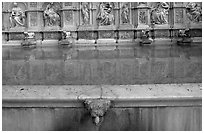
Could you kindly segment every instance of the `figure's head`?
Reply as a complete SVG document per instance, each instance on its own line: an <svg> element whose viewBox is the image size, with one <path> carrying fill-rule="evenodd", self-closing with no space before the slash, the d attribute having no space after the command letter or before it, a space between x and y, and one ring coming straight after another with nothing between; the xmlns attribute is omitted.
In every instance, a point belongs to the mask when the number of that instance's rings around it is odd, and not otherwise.
<svg viewBox="0 0 204 133"><path fill-rule="evenodd" d="M13 3L14 7L17 7L18 6L17 2L15 2Z"/></svg>

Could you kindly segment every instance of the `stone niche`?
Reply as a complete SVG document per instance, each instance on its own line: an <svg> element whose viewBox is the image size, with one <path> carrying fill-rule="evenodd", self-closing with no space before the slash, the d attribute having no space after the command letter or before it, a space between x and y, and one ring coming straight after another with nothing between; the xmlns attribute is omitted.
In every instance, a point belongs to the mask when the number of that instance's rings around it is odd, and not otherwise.
<svg viewBox="0 0 204 133"><path fill-rule="evenodd" d="M90 43L97 43L106 41L111 43L130 42L134 43L140 36L140 32L147 29L150 30L150 37L154 39L161 38L169 39L177 36L179 29L190 28L191 37L201 37L202 19L202 4L199 2L3 2L2 15L2 31L4 41L17 40L20 38L15 36L20 36L25 32L35 32L37 39L48 39L49 37L60 40L62 31L70 32L77 43L81 43L85 42Z"/></svg>

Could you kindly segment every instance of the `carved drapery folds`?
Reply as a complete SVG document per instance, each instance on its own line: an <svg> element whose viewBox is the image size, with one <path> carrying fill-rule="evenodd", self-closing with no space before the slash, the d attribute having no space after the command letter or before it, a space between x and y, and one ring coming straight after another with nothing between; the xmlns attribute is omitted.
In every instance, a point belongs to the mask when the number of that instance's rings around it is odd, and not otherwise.
<svg viewBox="0 0 204 133"><path fill-rule="evenodd" d="M21 6L20 8L16 2L15 3L14 1L13 6L10 17L10 26L11 28L18 27L23 27L25 24L25 13L21 8Z"/></svg>
<svg viewBox="0 0 204 133"><path fill-rule="evenodd" d="M191 2L187 4L186 8L186 12L187 18L191 21L195 23L203 21L202 20L202 7L201 3Z"/></svg>
<svg viewBox="0 0 204 133"><path fill-rule="evenodd" d="M152 6L150 14L151 23L160 25L165 24L169 23L168 22L168 18L169 6L170 8L169 3L165 2L155 2Z"/></svg>
<svg viewBox="0 0 204 133"><path fill-rule="evenodd" d="M86 25L90 23L90 10L89 3L82 2L82 6L81 10L82 16L82 21L83 21L82 25Z"/></svg>
<svg viewBox="0 0 204 133"><path fill-rule="evenodd" d="M129 23L129 11L130 13L129 8L129 3L123 3L122 8L121 16L122 22L122 24Z"/></svg>
<svg viewBox="0 0 204 133"><path fill-rule="evenodd" d="M97 15L97 19L99 20L99 25L103 26L104 25L113 25L114 23L114 17L113 10L114 6L113 2L101 2L99 5L99 11Z"/></svg>
<svg viewBox="0 0 204 133"><path fill-rule="evenodd" d="M49 3L48 3L44 11L45 26L59 26L60 24L60 16L58 12L60 8L60 7L57 3L51 2Z"/></svg>

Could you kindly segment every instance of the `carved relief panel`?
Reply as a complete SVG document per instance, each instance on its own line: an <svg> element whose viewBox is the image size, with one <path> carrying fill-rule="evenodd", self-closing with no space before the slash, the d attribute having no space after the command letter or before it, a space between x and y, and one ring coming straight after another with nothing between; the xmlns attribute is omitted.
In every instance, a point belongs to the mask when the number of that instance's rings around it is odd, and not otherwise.
<svg viewBox="0 0 204 133"><path fill-rule="evenodd" d="M115 20L114 15L114 3L112 2L100 2L99 5L99 10L97 16L97 18L99 26L101 26L114 25L115 21L114 23Z"/></svg>
<svg viewBox="0 0 204 133"><path fill-rule="evenodd" d="M61 15L60 11L61 7L61 4L57 2L45 2L43 5L43 14L44 24L46 28L53 27L59 27L61 24Z"/></svg>
<svg viewBox="0 0 204 133"><path fill-rule="evenodd" d="M121 22L122 24L126 24L130 23L130 3L128 2L122 2L121 5L120 10L121 8L121 15L120 13L121 17Z"/></svg>
<svg viewBox="0 0 204 133"><path fill-rule="evenodd" d="M37 15L39 15L38 10L38 2L29 2L28 5L29 9L28 10L27 17L28 15L28 25L29 29L31 29L38 30L39 28L38 29L39 25L38 27L39 19L38 21L39 16Z"/></svg>
<svg viewBox="0 0 204 133"><path fill-rule="evenodd" d="M184 4L183 2L175 2L174 5L175 8L173 10L174 14L173 18L174 16L174 27L177 28L185 28L186 27L185 23L184 12L185 14L185 10L184 6L183 8Z"/></svg>
<svg viewBox="0 0 204 133"><path fill-rule="evenodd" d="M150 18L151 24L156 25L154 26L159 26L168 25L169 23L169 15L170 3L168 2L152 2L151 5Z"/></svg>
<svg viewBox="0 0 204 133"><path fill-rule="evenodd" d="M150 22L150 15L149 6L147 2L138 2L137 10L138 18L137 17L138 27L136 28L143 29L149 28Z"/></svg>
<svg viewBox="0 0 204 133"><path fill-rule="evenodd" d="M200 2L189 2L186 6L186 16L188 20L189 21L193 23L198 23L202 22L202 3Z"/></svg>
<svg viewBox="0 0 204 133"><path fill-rule="evenodd" d="M9 6L11 12L9 18L9 22L11 30L13 29L13 30L17 29L21 28L19 29L24 29L26 26L26 18L27 20L26 16L25 11L27 7L27 5L25 3L21 2L14 2L10 4L10 8Z"/></svg>

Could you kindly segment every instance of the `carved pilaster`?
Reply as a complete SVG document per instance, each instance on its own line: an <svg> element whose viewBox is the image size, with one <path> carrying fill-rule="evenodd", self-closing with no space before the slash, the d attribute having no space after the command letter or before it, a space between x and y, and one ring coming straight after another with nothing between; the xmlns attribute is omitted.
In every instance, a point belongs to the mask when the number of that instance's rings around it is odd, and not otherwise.
<svg viewBox="0 0 204 133"><path fill-rule="evenodd" d="M94 122L97 126L98 125L102 122L103 118L103 117L107 111L110 107L111 103L111 101L106 99L88 99L84 101L86 107L90 112L91 116L94 118ZM102 118L101 120L99 119Z"/></svg>

